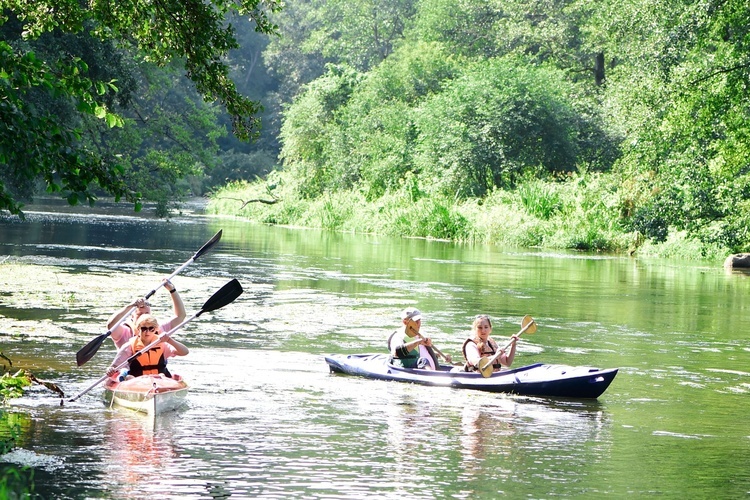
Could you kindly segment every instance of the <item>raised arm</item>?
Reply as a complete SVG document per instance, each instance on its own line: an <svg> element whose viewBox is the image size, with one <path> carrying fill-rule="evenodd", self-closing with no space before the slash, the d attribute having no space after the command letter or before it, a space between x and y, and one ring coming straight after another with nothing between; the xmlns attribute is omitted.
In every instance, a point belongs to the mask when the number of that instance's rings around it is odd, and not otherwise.
<svg viewBox="0 0 750 500"><path fill-rule="evenodd" d="M138 301L135 301L125 306L120 310L112 315L108 321L107 325L108 331L115 325L121 321L125 316L135 308ZM137 300L142 300L141 298Z"/></svg>
<svg viewBox="0 0 750 500"><path fill-rule="evenodd" d="M171 329L182 323L186 317L186 311L182 300L174 285L169 280L164 280L164 286L167 291L169 291L172 298L174 310L174 317L170 321Z"/></svg>

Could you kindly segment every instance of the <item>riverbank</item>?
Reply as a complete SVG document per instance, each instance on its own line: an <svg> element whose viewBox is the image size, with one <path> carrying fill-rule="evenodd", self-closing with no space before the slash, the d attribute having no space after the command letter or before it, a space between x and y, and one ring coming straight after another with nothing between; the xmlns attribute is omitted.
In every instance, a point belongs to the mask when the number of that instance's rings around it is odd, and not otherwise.
<svg viewBox="0 0 750 500"><path fill-rule="evenodd" d="M283 183L280 176L272 176L266 181L232 183L212 194L205 213L235 216L264 224L297 226L356 233L443 239L459 242L489 244L530 248L573 249L582 251L721 262L732 251L719 245L706 244L680 231L670 230L665 241L657 243L625 227L621 213L627 201L616 187L617 179L609 174L588 174L569 178L563 182L531 181L512 191L496 190L486 197L459 201L422 195L419 186L404 184L400 190L369 202L361 192L347 191L331 193L317 199L302 199Z"/></svg>

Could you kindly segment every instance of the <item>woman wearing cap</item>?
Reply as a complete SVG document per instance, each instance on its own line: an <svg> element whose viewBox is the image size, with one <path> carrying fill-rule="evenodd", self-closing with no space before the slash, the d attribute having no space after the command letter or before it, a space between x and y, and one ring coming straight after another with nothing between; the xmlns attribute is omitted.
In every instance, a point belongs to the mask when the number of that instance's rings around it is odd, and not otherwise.
<svg viewBox="0 0 750 500"><path fill-rule="evenodd" d="M408 308L402 312L402 326L391 334L388 340L388 348L393 357L392 364L408 368L414 368L435 369L439 364L436 356L432 349L432 342L430 338L423 336L419 333L422 315L418 309Z"/></svg>
<svg viewBox="0 0 750 500"><path fill-rule="evenodd" d="M111 337L118 349L135 336L135 325L141 315L151 313L151 304L142 297L137 300L127 305L122 309L111 317L107 323L107 329L111 331ZM186 311L183 302L174 285L169 280L164 280L164 287L169 291L172 298L175 316L170 320L160 325L161 331L165 332L170 330L181 323L186 318ZM118 323L132 308L135 308L130 319L113 329L112 327Z"/></svg>
<svg viewBox="0 0 750 500"><path fill-rule="evenodd" d="M491 321L488 315L477 315L474 320L472 326L473 337L465 340L462 349L466 362L463 368L467 371L476 371L481 357L492 357L498 352L499 348L498 344L490 336L492 329ZM511 337L512 342L510 348L510 352L502 354L493 364L493 371L500 371L503 367L508 368L513 362L516 350L517 334Z"/></svg>
<svg viewBox="0 0 750 500"><path fill-rule="evenodd" d="M166 365L166 360L171 357L188 355L189 350L186 346L170 336L166 336L152 348L131 360L128 367L129 375L135 377L143 375L160 373L171 377ZM149 314L142 314L135 325L137 334L119 349L112 364L105 373L112 378L119 377L119 371L115 368L158 339L161 332L158 320Z"/></svg>

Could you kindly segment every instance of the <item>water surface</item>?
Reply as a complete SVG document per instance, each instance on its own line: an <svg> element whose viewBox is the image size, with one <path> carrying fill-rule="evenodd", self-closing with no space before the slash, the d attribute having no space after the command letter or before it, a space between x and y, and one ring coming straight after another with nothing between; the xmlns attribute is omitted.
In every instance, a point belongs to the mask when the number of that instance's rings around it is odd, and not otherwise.
<svg viewBox="0 0 750 500"><path fill-rule="evenodd" d="M228 280L236 277L246 290L234 303L195 319L176 335L192 352L169 363L192 384L186 409L159 417L155 421L103 404L99 387L72 404L37 386L8 409L24 423L18 449L0 459L6 465L28 465L34 470L35 490L42 498L491 498L500 496L537 498L645 495L669 498L736 498L750 495L750 426L747 422L750 346L746 333L748 278L713 265L601 255L463 245L418 239L401 239L260 226L229 218L209 218L190 212L166 222L103 203L87 213L61 207L31 206L26 223L8 218L0 222L0 351L41 378L54 381L71 397L100 377L115 354L110 340L83 368L75 365L75 352L106 328L106 320L116 309L151 290L221 229L222 241L174 279L191 316ZM322 356L329 353L384 352L387 335L398 325L401 308L416 305L424 312L423 328L443 351L457 357L474 315L485 312L493 317L494 334L501 342L520 329L521 316L531 313L540 328L521 342L514 366L539 362L621 368L611 387L596 401L529 398L382 382L330 374ZM157 316L170 314L170 296L162 289L152 299Z"/></svg>

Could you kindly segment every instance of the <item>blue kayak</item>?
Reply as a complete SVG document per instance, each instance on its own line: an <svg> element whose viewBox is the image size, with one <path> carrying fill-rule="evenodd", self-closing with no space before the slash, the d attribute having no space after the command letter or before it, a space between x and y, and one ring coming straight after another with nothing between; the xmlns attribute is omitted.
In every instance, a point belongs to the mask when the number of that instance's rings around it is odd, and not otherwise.
<svg viewBox="0 0 750 500"><path fill-rule="evenodd" d="M609 387L619 369L602 369L589 367L547 364L539 363L517 368L496 372L486 378L477 372L470 373L456 370L451 366L441 365L438 370L429 370L397 367L390 363L391 357L386 354L359 354L354 355L334 354L324 357L332 373L340 373L359 376L372 379L405 382L434 386L439 386L532 396L596 399Z"/></svg>

